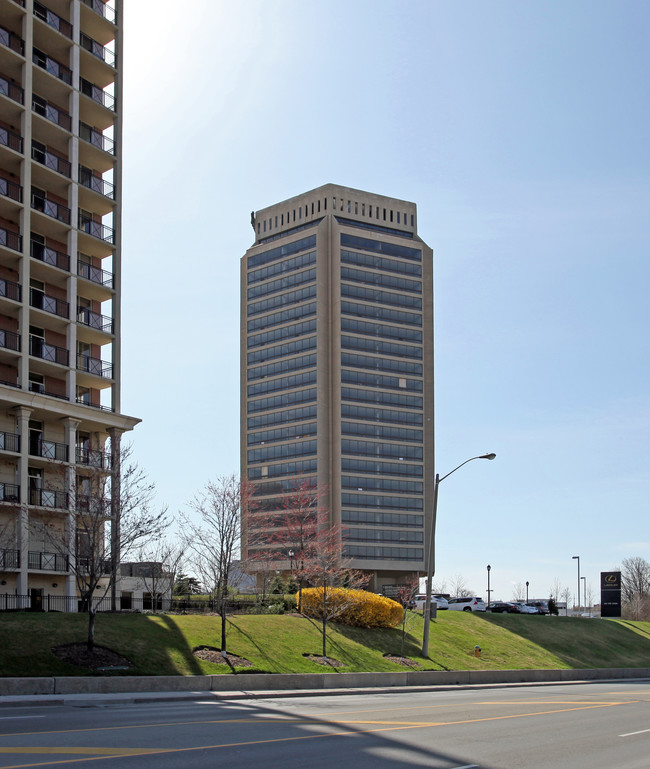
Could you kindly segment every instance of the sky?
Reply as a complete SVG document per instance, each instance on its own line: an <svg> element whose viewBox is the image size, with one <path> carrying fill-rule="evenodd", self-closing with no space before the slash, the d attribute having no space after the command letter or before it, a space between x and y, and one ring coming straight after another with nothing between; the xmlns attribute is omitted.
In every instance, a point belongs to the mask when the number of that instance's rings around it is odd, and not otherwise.
<svg viewBox="0 0 650 769"><path fill-rule="evenodd" d="M598 596L600 573L635 555L650 559L649 377L650 181L650 49L647 45L650 5L639 0L550 2L533 1L337 0L321 3L292 0L187 0L180 9L176 0L139 0L125 3L124 26L122 352L122 411L143 420L132 435L135 456L157 486L158 502L180 512L209 479L239 470L239 260L254 240L249 213L329 182L417 202L419 234L434 250L435 292L436 471L442 476L471 456L495 451L496 460L471 462L439 485L436 586L447 593L460 575L466 587L484 597L489 563L493 599L510 599L516 586L529 581L530 597L547 597L554 582L577 591L577 556L594 596Z"/></svg>

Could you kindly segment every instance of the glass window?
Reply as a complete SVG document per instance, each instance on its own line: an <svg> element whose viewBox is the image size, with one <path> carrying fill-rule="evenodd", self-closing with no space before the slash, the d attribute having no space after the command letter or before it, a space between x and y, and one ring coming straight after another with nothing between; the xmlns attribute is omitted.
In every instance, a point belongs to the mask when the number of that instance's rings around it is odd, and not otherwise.
<svg viewBox="0 0 650 769"><path fill-rule="evenodd" d="M418 277L422 277L422 268L421 264L408 261L399 261L379 256L375 254L355 252L342 249L340 257L342 263L359 265L365 267L380 269L387 272L392 272L413 275Z"/></svg>
<svg viewBox="0 0 650 769"><path fill-rule="evenodd" d="M390 459L391 458L397 458L401 460L417 460L421 461L423 458L423 448L420 446L364 441L344 438L341 441L341 450L343 454L364 456Z"/></svg>
<svg viewBox="0 0 650 769"><path fill-rule="evenodd" d="M248 304L247 312L248 316L264 313L279 307L301 302L316 296L316 285L315 285L275 296L270 298Z"/></svg>
<svg viewBox="0 0 650 769"><path fill-rule="evenodd" d="M360 237L346 233L341 233L341 247L346 246L366 251L381 253L385 255L399 257L417 261L421 261L422 257L422 252L418 249L416 249L399 244L395 244L384 241L376 240Z"/></svg>
<svg viewBox="0 0 650 769"><path fill-rule="evenodd" d="M358 285L342 283L341 286L341 297L355 298L380 304L408 307L420 310L422 309L422 299L417 296L400 294L388 292L377 289L373 289Z"/></svg>
<svg viewBox="0 0 650 769"><path fill-rule="evenodd" d="M309 388L311 389L289 392L248 402L248 412L253 413L257 411L270 410L304 402L316 401L316 388Z"/></svg>
<svg viewBox="0 0 650 769"><path fill-rule="evenodd" d="M312 354L261 366L248 369L248 380L251 381L258 379L272 376L289 371L316 366L317 358L316 354Z"/></svg>
<svg viewBox="0 0 650 769"><path fill-rule="evenodd" d="M277 260L289 255L315 247L316 243L316 236L312 235L292 242L267 251L249 256L247 265L249 269L260 266L269 262ZM289 234L285 232L283 236Z"/></svg>
<svg viewBox="0 0 650 769"><path fill-rule="evenodd" d="M380 439L413 441L421 443L423 440L423 430L410 429L403 427L396 427L380 424L369 424L353 422L342 422L341 427L341 431L342 435L351 436L356 436ZM404 412L395 412L401 414Z"/></svg>
<svg viewBox="0 0 650 769"><path fill-rule="evenodd" d="M275 379L267 380L252 384L247 386L247 393L248 397L253 397L265 393L294 388L316 383L317 375L316 370L301 373Z"/></svg>
<svg viewBox="0 0 650 769"><path fill-rule="evenodd" d="M422 285L421 281L404 278L394 275L368 271L370 270L361 270L341 265L341 279L361 283L365 285L374 285L403 291L407 291L420 294L422 291Z"/></svg>
<svg viewBox="0 0 650 769"><path fill-rule="evenodd" d="M345 403L341 405L341 416L356 419L367 421L384 422L391 422L399 424L419 425L423 425L423 415L420 413L416 413L377 408L368 407Z"/></svg>
<svg viewBox="0 0 650 769"><path fill-rule="evenodd" d="M316 314L316 302L289 308L273 314L255 318L247 321L247 330L249 333L261 329L268 329L273 326L278 325L310 316Z"/></svg>
<svg viewBox="0 0 650 769"><path fill-rule="evenodd" d="M316 320L311 320L282 328L254 335L248 337L247 345L249 349L267 344L284 339L301 336L316 331Z"/></svg>
<svg viewBox="0 0 650 769"><path fill-rule="evenodd" d="M341 313L363 317L368 317L379 320L387 320L406 325L422 326L422 315L414 313L397 310L391 308L343 301L341 304Z"/></svg>
<svg viewBox="0 0 650 769"><path fill-rule="evenodd" d="M292 287L300 285L314 281L316 277L316 269L311 269L284 276L279 279L260 284L248 289L247 295L249 300L259 297L274 294Z"/></svg>
<svg viewBox="0 0 650 769"><path fill-rule="evenodd" d="M317 414L317 407L314 405L300 408L296 408L269 414L262 414L248 418L247 423L248 429L254 429L259 427L283 424L291 422L296 422L316 418Z"/></svg>
<svg viewBox="0 0 650 769"><path fill-rule="evenodd" d="M316 348L316 337L309 337L273 347L268 347L260 350L254 351L248 354L248 364L261 362L291 355L301 352Z"/></svg>

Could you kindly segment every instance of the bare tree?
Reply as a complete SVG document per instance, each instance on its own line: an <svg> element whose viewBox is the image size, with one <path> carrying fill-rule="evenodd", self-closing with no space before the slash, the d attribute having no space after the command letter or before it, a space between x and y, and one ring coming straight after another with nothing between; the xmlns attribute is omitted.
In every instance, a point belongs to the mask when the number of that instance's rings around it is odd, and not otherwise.
<svg viewBox="0 0 650 769"><path fill-rule="evenodd" d="M226 604L228 593L228 578L231 565L238 553L241 539L241 520L242 512L246 515L254 505L251 485L232 474L207 483L204 489L191 501L190 506L199 518L199 523L195 522L186 515L183 518L188 551L193 554L193 562L200 576L202 583L212 592L220 607L221 621L221 652L224 658L227 654L226 635Z"/></svg>
<svg viewBox="0 0 650 769"><path fill-rule="evenodd" d="M166 509L158 510L153 509L154 486L136 463L130 461L131 446L121 448L119 460L119 482L115 483L116 475L97 467L87 479L89 483L84 488L87 493L76 493L75 510L71 512L65 532L51 525L45 530L48 540L55 551L67 558L70 571L74 574L82 608L88 615L87 647L91 652L94 646L95 618L98 604L115 585L118 577L117 564L129 556L144 541L160 537L170 524ZM119 536L116 536L115 526L119 527Z"/></svg>
<svg viewBox="0 0 650 769"><path fill-rule="evenodd" d="M650 595L650 563L642 557L631 557L623 559L621 570L621 582L622 598L623 602L629 603L636 599L643 599Z"/></svg>
<svg viewBox="0 0 650 769"><path fill-rule="evenodd" d="M514 600L518 602L522 602L526 600L526 590L524 585L520 582L513 586L513 590L512 595Z"/></svg>
<svg viewBox="0 0 650 769"><path fill-rule="evenodd" d="M140 547L137 555L141 568L139 575L146 590L151 595L152 605L152 610L156 611L162 604L160 596L168 595L171 599L175 582L185 554L185 549L182 543L168 541L164 539L156 539Z"/></svg>
<svg viewBox="0 0 650 769"><path fill-rule="evenodd" d="M403 612L401 634L400 662L404 662L404 654L406 630L412 625L415 619L416 615L411 608L415 597L419 591L419 580L416 576L398 588L397 595L397 599L402 606Z"/></svg>
<svg viewBox="0 0 650 769"><path fill-rule="evenodd" d="M451 585L450 586L452 597L467 597L473 595L472 591L468 589L464 577L458 574L450 580Z"/></svg>
<svg viewBox="0 0 650 769"><path fill-rule="evenodd" d="M554 599L557 602L559 599L562 591L562 587L559 578L555 577L550 587L549 592L549 597Z"/></svg>
<svg viewBox="0 0 650 769"><path fill-rule="evenodd" d="M571 589L567 586L565 586L560 594L560 597L565 604L565 615L568 616L568 609L572 599L572 594Z"/></svg>

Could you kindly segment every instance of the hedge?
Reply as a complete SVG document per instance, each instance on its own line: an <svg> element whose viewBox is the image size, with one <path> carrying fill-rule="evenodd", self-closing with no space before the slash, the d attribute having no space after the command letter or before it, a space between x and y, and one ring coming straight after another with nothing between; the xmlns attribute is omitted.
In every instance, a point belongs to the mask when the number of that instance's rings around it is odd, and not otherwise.
<svg viewBox="0 0 650 769"><path fill-rule="evenodd" d="M327 591L328 619L333 622L347 625L367 628L388 627L395 627L402 621L403 609L399 603L387 597L366 591L331 587ZM323 607L323 587L314 588L304 588L302 592L302 611L306 616L322 619Z"/></svg>

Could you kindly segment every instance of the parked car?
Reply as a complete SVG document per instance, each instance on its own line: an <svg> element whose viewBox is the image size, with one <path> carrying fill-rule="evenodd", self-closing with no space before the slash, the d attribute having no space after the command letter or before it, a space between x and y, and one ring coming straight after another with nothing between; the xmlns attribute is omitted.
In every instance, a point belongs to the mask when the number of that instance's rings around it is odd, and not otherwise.
<svg viewBox="0 0 650 769"><path fill-rule="evenodd" d="M526 605L535 609L537 614L541 614L544 615L549 614L549 609L547 601L537 600L535 601L529 601Z"/></svg>
<svg viewBox="0 0 650 769"><path fill-rule="evenodd" d="M513 605L517 607L519 613L526 614L537 614L538 612L536 607L529 606L524 602L513 602Z"/></svg>
<svg viewBox="0 0 650 769"><path fill-rule="evenodd" d="M450 610L471 611L486 611L486 606L482 598L473 596L471 597L464 597L450 598L448 602L448 607Z"/></svg>
<svg viewBox="0 0 650 769"><path fill-rule="evenodd" d="M520 610L517 605L511 602L496 601L489 604L489 611L496 613L520 613Z"/></svg>
<svg viewBox="0 0 650 769"><path fill-rule="evenodd" d="M436 604L438 610L445 610L449 608L447 600L444 596L436 595L432 595L431 598L432 606ZM417 594L413 601L413 608L423 611L426 599L426 594Z"/></svg>

